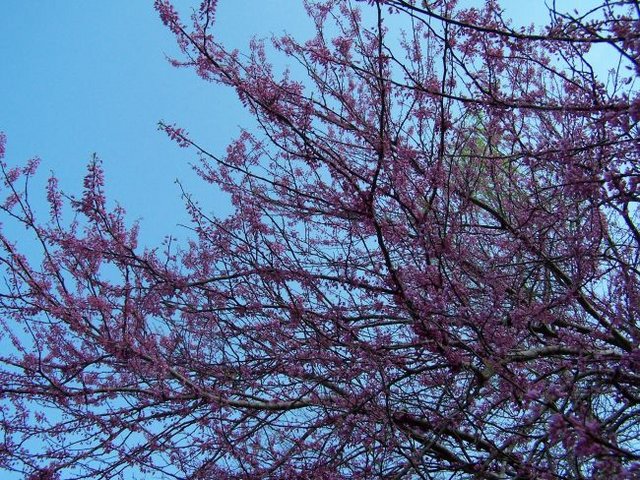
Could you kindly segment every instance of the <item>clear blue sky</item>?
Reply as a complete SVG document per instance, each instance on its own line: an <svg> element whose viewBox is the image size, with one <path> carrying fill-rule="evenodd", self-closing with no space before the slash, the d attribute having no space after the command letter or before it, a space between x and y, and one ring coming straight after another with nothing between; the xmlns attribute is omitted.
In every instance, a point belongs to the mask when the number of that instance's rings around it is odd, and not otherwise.
<svg viewBox="0 0 640 480"><path fill-rule="evenodd" d="M173 36L161 23L149 0L3 0L0 9L0 54L2 61L0 80L0 130L6 133L8 140L7 160L11 164L18 164L37 154L42 160L40 179L42 186L52 169L59 178L66 193L80 193L84 167L94 151L103 160L106 172L108 196L125 206L130 220L142 218L142 242L155 245L168 233L184 235L176 225L187 221L174 179L178 178L211 210L226 211L224 199L211 187L197 180L188 164L196 158L194 152L179 148L155 128L161 119L188 129L192 137L215 152L222 152L240 125L252 125L232 91L203 82L190 70L172 68L166 60L164 54L177 55ZM310 35L300 0L220 0L215 33L229 45L243 49L252 35L264 36L286 30L302 39ZM519 24L545 20L542 1L505 0L504 5ZM198 0L178 0L174 2L186 18Z"/></svg>
<svg viewBox="0 0 640 480"><path fill-rule="evenodd" d="M38 187L43 185L51 169L57 174L65 193L81 193L83 169L94 151L104 161L108 196L125 206L129 219L141 218L144 243L157 244L167 232L182 234L175 224L187 221L174 179L178 178L212 210L224 207L224 201L213 189L198 180L188 164L195 159L195 152L179 148L157 129L158 120L174 122L187 129L192 136L214 151L223 152L228 142L238 131L238 126L251 124L232 91L203 82L193 71L173 68L164 56L178 54L173 35L160 21L150 0L4 0L0 8L0 55L2 62L0 81L0 130L7 134L7 161L12 165L19 164L36 155L42 159ZM216 31L219 38L239 48L245 48L251 35L265 36L284 31L303 32L302 2L295 0L220 0ZM187 19L197 0L179 0L174 2ZM44 193L34 191L35 197L44 198ZM288 22L283 17L283 12L290 12Z"/></svg>

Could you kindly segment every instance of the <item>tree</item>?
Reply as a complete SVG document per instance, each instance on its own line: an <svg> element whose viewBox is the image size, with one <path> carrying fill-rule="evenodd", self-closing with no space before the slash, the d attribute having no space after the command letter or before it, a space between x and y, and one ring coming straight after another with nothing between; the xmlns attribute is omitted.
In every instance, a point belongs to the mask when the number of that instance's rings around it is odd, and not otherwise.
<svg viewBox="0 0 640 480"><path fill-rule="evenodd" d="M357 5L347 0L310 1L306 7L317 34L305 43L284 34L268 45L255 39L246 55L217 44L214 29L215 0L205 0L186 26L168 0L156 0L155 6L185 55L174 64L194 68L203 79L232 87L258 123L217 156L176 126L160 125L177 143L198 152L200 177L229 194L236 213L219 219L186 194L194 238L186 245L144 249L137 246L137 226L128 227L122 209L107 206L99 160L90 162L81 197L64 197L51 177L47 192L51 217L44 223L34 217L25 186L36 167L4 168L3 217L22 223L40 248L41 258L26 257L8 232L0 237L6 284L0 297L4 350L1 357L1 468L25 473L34 479L107 478L299 479L434 478L532 479L631 478L640 474L640 320L639 143L640 5L634 0L604 0L587 12L565 13L551 7L549 24L541 30L513 28L496 0L469 9L452 1L371 0ZM617 67L604 78L590 62L592 48L614 59ZM281 73L267 58L280 53L291 68Z"/></svg>

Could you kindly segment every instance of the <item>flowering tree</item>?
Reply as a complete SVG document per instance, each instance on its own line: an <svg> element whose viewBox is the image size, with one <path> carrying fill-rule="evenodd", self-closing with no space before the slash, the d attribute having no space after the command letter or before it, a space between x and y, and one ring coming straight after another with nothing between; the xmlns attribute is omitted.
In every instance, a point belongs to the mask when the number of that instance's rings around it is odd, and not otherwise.
<svg viewBox="0 0 640 480"><path fill-rule="evenodd" d="M52 177L47 192L51 217L44 223L35 218L25 186L36 165L10 169L5 163L3 216L24 225L42 254L26 256L9 232L0 236L5 282L0 298L3 352L0 357L0 467L38 479L107 478L298 479L438 478L529 479L630 478L640 474L640 318L639 143L640 6L633 0L605 0L587 12L564 13L552 8L546 28L513 28L495 0L467 9L453 1L372 0L356 5L346 0L308 2L307 9L317 34L305 43L286 35L267 45L255 40L246 56L217 43L213 26L215 0L205 0L186 25L167 0L155 0L160 17L173 32L184 55L175 65L193 67L204 80L231 86L257 121L257 131L246 131L218 157L176 126L160 125L179 144L199 153L198 174L230 195L236 213L219 219L186 195L194 235L188 245L141 249L121 210L106 205L100 162L91 161L81 197L64 197ZM590 62L592 48L618 66L603 77ZM286 57L291 70L280 72L266 60L272 54Z"/></svg>

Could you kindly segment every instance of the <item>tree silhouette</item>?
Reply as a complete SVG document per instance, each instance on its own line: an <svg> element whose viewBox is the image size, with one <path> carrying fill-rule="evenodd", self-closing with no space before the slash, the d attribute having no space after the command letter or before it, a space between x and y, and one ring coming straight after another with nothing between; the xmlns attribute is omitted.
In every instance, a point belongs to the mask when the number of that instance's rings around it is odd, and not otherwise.
<svg viewBox="0 0 640 480"><path fill-rule="evenodd" d="M127 227L123 210L106 206L100 161L91 161L81 197L63 197L52 177L47 192L51 217L44 223L35 219L25 187L36 167L4 168L3 216L22 223L41 250L41 259L26 256L8 232L1 237L5 284L0 299L4 351L1 356L1 468L41 478L347 479L386 478L534 479L631 478L640 474L639 214L640 6L633 0L605 0L587 12L565 13L551 7L547 27L513 28L496 0L468 9L453 1L333 0L307 3L316 34L304 42L284 34L269 45L255 39L246 54L227 50L215 40L215 0L204 1L187 26L167 0L155 0L156 10L177 39L183 55L174 64L194 68L203 79L232 87L258 123L217 156L175 125L160 125L178 144L198 152L200 177L230 195L236 213L220 219L186 195L194 235L187 245L145 249L136 245L137 227ZM591 62L594 48L618 66L603 78ZM292 69L280 73L268 58L283 55Z"/></svg>

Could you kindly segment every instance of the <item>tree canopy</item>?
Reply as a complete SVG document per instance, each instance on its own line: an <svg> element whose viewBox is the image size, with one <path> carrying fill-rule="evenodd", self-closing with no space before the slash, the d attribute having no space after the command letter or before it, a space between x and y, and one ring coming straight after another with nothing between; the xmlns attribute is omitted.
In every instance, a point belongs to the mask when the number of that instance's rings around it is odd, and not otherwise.
<svg viewBox="0 0 640 480"><path fill-rule="evenodd" d="M175 36L182 54L171 62L192 69L206 81L229 86L256 120L256 129L243 131L221 156L178 125L159 125L178 145L193 150L202 180L229 194L235 213L220 219L206 204L184 194L192 231L191 241L178 246L170 238L158 248L137 245L137 225L128 224L123 209L108 206L100 160L90 161L81 196L63 195L52 176L45 193L51 210L48 219L36 218L26 188L38 165L12 167L2 162L3 200L0 217L27 228L19 239L11 228L0 233L4 285L0 292L0 426L0 470L19 472L31 479L124 478L235 479L529 479L632 478L640 473L640 233L639 229L640 5L635 0L602 0L585 11L564 12L551 5L547 25L514 28L497 0L456 4L456 0L324 0L305 3L316 32L309 40L280 35L268 41L254 39L246 52L230 51L215 38L215 0L204 0L189 18L180 16L169 0L154 1L160 17ZM610 59L613 69L603 74L593 63L594 54ZM39 247L40 256L25 254L26 236Z"/></svg>

